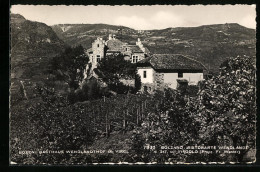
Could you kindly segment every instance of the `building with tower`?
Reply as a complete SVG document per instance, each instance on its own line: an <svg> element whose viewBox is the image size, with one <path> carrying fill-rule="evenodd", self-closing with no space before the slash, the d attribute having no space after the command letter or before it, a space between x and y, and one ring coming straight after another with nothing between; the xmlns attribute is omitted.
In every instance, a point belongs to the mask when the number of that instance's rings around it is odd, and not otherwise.
<svg viewBox="0 0 260 172"><path fill-rule="evenodd" d="M100 78L100 74L96 68L101 59L109 55L118 54L123 54L125 59L137 64L137 73L139 74L141 82L141 92L152 92L155 90L167 88L177 89L179 85L197 85L199 81L204 80L204 71L208 69L201 63L195 60L191 57L179 54L150 54L149 50L145 47L144 47L139 37L135 45L131 45L127 43L121 41L115 38L115 35L110 34L107 41L106 41L101 38L97 38L92 44L92 48L88 49L87 53L90 59L91 66L90 75L88 75L96 78Z"/></svg>
<svg viewBox="0 0 260 172"><path fill-rule="evenodd" d="M92 65L92 69L94 69L97 67L98 63L100 60L108 55L119 54L123 54L126 60L128 60L132 62L132 63L136 63L141 60L145 59L149 54L149 50L145 47L143 45L139 37L135 45L131 45L127 43L121 41L114 36L116 35L109 34L108 40L106 41L101 38L98 37L92 44L92 48L88 49L86 52L90 59L89 63L93 64Z"/></svg>

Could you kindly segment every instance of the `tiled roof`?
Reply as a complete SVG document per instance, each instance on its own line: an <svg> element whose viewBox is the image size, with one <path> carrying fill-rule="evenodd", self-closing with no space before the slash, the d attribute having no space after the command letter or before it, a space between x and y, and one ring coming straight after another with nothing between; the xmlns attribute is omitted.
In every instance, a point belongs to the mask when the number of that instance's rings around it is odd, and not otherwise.
<svg viewBox="0 0 260 172"><path fill-rule="evenodd" d="M85 51L88 53L89 53L93 52L92 48L90 48Z"/></svg>
<svg viewBox="0 0 260 172"><path fill-rule="evenodd" d="M143 60L139 61L137 64L141 65L144 64L150 65L156 70L166 69L167 70L202 70L206 69L204 65L197 61L187 56L186 56L179 54L153 54L152 56L148 57Z"/></svg>
<svg viewBox="0 0 260 172"><path fill-rule="evenodd" d="M134 53L144 53L140 48L139 46L135 45L128 45L129 48L130 46L131 51Z"/></svg>
<svg viewBox="0 0 260 172"><path fill-rule="evenodd" d="M145 52L146 54L150 54L149 48L148 50L145 46Z"/></svg>
<svg viewBox="0 0 260 172"><path fill-rule="evenodd" d="M131 52L136 53L143 53L143 52L140 48L139 46L135 45L128 45L117 39L113 40L108 40L107 43L107 48L108 48L107 52L120 52L124 51L123 48L124 47L129 47Z"/></svg>
<svg viewBox="0 0 260 172"><path fill-rule="evenodd" d="M122 46L125 44L119 40L115 39L116 40L109 40L107 41L107 45L108 51L122 51Z"/></svg>

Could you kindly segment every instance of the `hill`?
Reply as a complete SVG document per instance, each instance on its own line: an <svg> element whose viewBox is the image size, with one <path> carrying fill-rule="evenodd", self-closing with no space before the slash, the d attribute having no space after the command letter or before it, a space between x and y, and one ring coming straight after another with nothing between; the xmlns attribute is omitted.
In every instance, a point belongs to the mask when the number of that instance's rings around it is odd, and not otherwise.
<svg viewBox="0 0 260 172"><path fill-rule="evenodd" d="M105 24L61 24L57 25L51 26L52 28L56 33L59 37L61 39L69 45L74 46L81 44L84 48L90 48L93 41L98 37L102 37L105 39L107 39L109 33L117 34L117 36L120 32L120 30L122 30L122 34L124 37L128 35L132 35L132 36L137 32L133 29L122 26L117 26ZM127 39L132 39L132 37L131 36Z"/></svg>
<svg viewBox="0 0 260 172"><path fill-rule="evenodd" d="M11 14L10 18L11 40L10 50L11 52L11 68L12 78L30 78L36 75L42 75L44 71L48 61L54 56L61 52L64 48L65 44L56 34L52 29L52 28L43 23L35 22L27 20L22 16L18 14ZM30 73L32 75L26 75Z"/></svg>
<svg viewBox="0 0 260 172"><path fill-rule="evenodd" d="M144 45L153 53L160 53L167 54L165 53L181 54L195 56L196 60L200 61L214 73L217 73L220 65L222 63L229 57L234 57L238 55L246 55L255 56L256 41L255 38L256 30L247 28L235 23L208 25L196 27L188 27L170 28L159 30L136 30L121 26L117 26L102 24L74 24L56 25L52 26L53 29L61 39L69 45L74 46L80 44L86 48L90 48L92 41L101 36L103 39L107 39L109 33L116 34L118 39L129 43L134 44L138 37L142 40Z"/></svg>
<svg viewBox="0 0 260 172"><path fill-rule="evenodd" d="M52 58L58 54L63 51L66 45L56 34L52 29L52 28L43 23L35 22L27 20L22 16L18 14L10 14L10 50L11 72L11 91L14 95L21 86L20 81L24 81L25 88L29 88L26 90L31 90L29 86L36 82L40 82L47 78L48 69L49 63Z"/></svg>

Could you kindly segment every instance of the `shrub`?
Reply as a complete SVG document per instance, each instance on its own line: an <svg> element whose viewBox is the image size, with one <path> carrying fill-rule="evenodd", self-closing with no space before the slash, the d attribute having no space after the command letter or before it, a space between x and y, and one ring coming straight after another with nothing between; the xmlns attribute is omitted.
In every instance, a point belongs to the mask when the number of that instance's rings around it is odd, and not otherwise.
<svg viewBox="0 0 260 172"><path fill-rule="evenodd" d="M255 148L255 144L256 102L255 85L256 79L255 77L256 71L254 58L246 56L240 57L230 59L221 66L220 74L217 76L204 82L204 85L199 94L199 106L200 108L196 120L201 122L200 137L205 143L219 145L227 145L236 147L239 146L248 146L248 150L241 150L241 154L236 154L232 161L237 161L241 162L248 151Z"/></svg>

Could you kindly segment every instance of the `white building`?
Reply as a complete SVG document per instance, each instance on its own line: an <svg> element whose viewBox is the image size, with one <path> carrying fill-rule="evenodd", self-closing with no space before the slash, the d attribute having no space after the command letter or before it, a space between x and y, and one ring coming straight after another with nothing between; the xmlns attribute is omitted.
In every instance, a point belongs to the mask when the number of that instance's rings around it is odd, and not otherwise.
<svg viewBox="0 0 260 172"><path fill-rule="evenodd" d="M182 55L178 54L155 54L143 60L142 60L137 63L137 71L140 76L142 85L141 91L145 91L143 90L151 91L155 89L161 89L167 87L174 89L178 88L177 87L179 82L183 81L188 82L189 85L197 85L200 80L203 80L203 71L207 68L199 62L187 56Z"/></svg>

